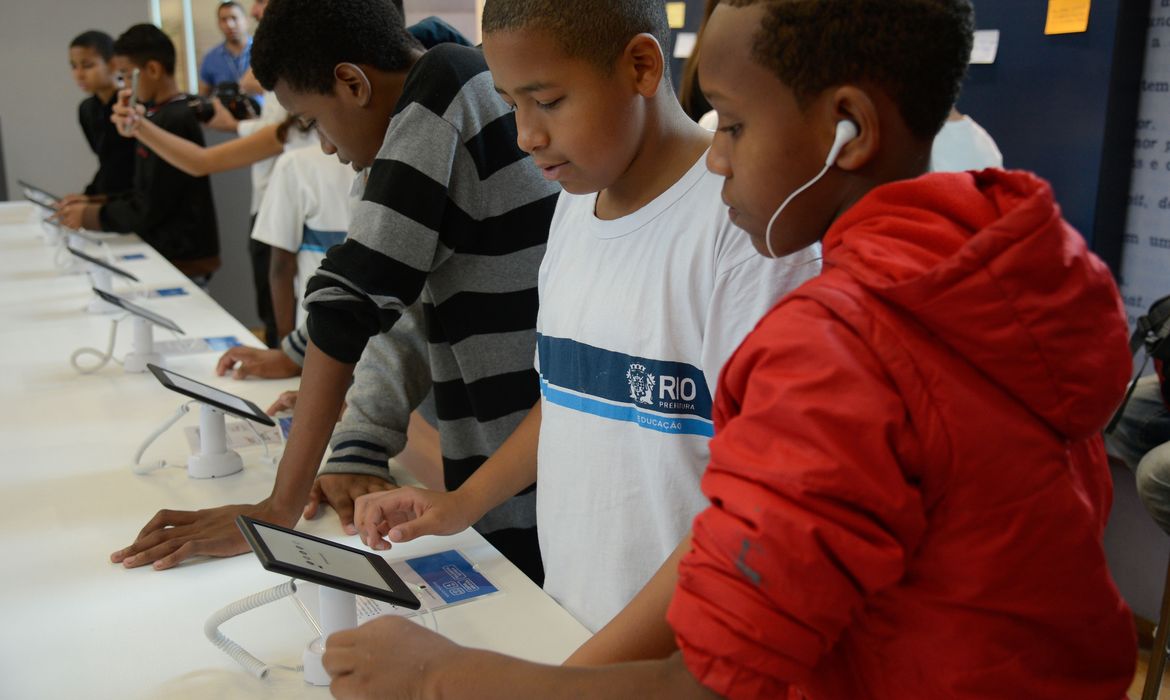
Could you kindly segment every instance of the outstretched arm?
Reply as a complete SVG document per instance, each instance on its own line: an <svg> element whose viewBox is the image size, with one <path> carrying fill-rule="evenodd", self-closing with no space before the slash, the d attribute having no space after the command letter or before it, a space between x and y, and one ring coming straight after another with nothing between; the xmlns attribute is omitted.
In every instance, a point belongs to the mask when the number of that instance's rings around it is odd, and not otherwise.
<svg viewBox="0 0 1170 700"><path fill-rule="evenodd" d="M237 139L212 147L204 147L168 132L144 118L142 112L124 103L130 92L125 90L120 93L120 100L114 107L114 112L111 118L123 135L136 138L166 161L189 175L197 177L245 166L283 153L283 144L277 135L277 125L266 126L245 137Z"/></svg>

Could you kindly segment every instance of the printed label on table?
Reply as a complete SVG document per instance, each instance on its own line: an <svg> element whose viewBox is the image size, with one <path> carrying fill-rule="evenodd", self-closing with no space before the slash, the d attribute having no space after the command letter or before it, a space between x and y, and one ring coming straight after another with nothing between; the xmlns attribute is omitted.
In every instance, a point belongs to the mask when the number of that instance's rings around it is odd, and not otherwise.
<svg viewBox="0 0 1170 700"><path fill-rule="evenodd" d="M148 257L142 253L132 253L130 254L125 254L118 256L118 259L122 261L127 261L144 260Z"/></svg>
<svg viewBox="0 0 1170 700"><path fill-rule="evenodd" d="M218 337L192 338L182 338L155 342L154 347L156 351L165 356L174 356L198 354L216 352L222 352L243 344L234 336L220 336Z"/></svg>
<svg viewBox="0 0 1170 700"><path fill-rule="evenodd" d="M406 560L407 565L412 569L448 604L455 603L496 592L496 588L457 551L450 550L413 559Z"/></svg>
<svg viewBox="0 0 1170 700"><path fill-rule="evenodd" d="M181 287L173 287L171 288L161 288L148 290L146 293L146 298L157 298L170 297L185 296L189 294L187 290Z"/></svg>
<svg viewBox="0 0 1170 700"><path fill-rule="evenodd" d="M225 427L226 441L228 449L237 450L266 445L279 446L283 443L277 427L258 424L249 425L250 421L240 420L227 420ZM185 426L184 432L191 454L197 454L200 450L200 430L198 426Z"/></svg>

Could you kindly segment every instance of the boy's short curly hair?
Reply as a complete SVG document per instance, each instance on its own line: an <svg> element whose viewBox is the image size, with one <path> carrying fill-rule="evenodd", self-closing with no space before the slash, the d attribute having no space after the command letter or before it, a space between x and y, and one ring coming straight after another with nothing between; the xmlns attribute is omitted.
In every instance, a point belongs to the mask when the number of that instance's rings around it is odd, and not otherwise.
<svg viewBox="0 0 1170 700"><path fill-rule="evenodd" d="M281 79L294 91L328 95L333 90L335 65L347 62L386 71L406 71L413 65L413 52L424 49L405 29L402 17L391 0L272 0L265 9L264 19L257 28L251 50L251 64L255 77L266 90L272 90Z"/></svg>
<svg viewBox="0 0 1170 700"><path fill-rule="evenodd" d="M660 0L488 0L483 8L482 27L484 34L521 29L535 29L548 32L567 55L589 61L606 74L610 73L619 57L633 37L642 33L651 34L658 41L666 58L664 62L669 73L670 37L664 3Z"/></svg>
<svg viewBox="0 0 1170 700"><path fill-rule="evenodd" d="M104 61L108 62L113 54L113 49L114 39L108 34L98 30L89 30L80 34L73 39L70 44L70 48L77 47L90 49L97 53Z"/></svg>
<svg viewBox="0 0 1170 700"><path fill-rule="evenodd" d="M938 133L957 98L971 55L974 21L971 0L723 0L726 5L739 7L766 4L764 21L752 41L752 56L791 89L802 106L826 89L843 84L869 82L880 86L895 101L908 128L918 137L928 141Z"/></svg>
<svg viewBox="0 0 1170 700"><path fill-rule="evenodd" d="M134 65L141 67L145 66L147 62L153 60L159 62L167 75L174 75L176 56L174 44L164 32L154 25L145 23L132 26L117 38L113 45L113 55L127 56Z"/></svg>

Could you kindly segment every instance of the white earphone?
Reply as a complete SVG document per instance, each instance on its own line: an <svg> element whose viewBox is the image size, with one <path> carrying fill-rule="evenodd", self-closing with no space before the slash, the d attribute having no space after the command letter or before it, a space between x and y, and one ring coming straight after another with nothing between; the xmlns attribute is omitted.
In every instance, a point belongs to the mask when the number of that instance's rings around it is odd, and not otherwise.
<svg viewBox="0 0 1170 700"><path fill-rule="evenodd" d="M857 126L852 120L842 120L837 123L834 142L827 156L823 169L812 179L791 193L777 209L770 219L765 232L765 241L770 257L777 258L771 243L771 228L780 214L790 203L795 197L805 191L821 179L835 163L844 147L860 134Z"/></svg>

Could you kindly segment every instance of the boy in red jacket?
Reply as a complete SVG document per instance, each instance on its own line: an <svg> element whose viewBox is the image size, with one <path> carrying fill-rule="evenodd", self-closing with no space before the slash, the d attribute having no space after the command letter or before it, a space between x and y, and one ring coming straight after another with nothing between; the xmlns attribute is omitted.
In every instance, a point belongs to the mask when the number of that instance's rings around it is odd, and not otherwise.
<svg viewBox="0 0 1170 700"><path fill-rule="evenodd" d="M458 647L408 622L386 618L329 638L325 659L337 697L554 697L917 698L1122 698L1135 668L1135 641L1130 616L1110 577L1100 543L1112 494L1100 431L1125 387L1129 369L1124 314L1110 273L1063 220L1046 184L1029 174L998 171L926 175L931 143L955 100L969 58L973 21L969 0L724 0L707 24L700 66L701 84L721 120L708 166L725 177L724 198L760 253L779 257L822 240L825 271L775 306L725 365L716 395L711 461L702 485L712 504L697 517L667 618L681 651L666 659L586 669L554 669Z"/></svg>

